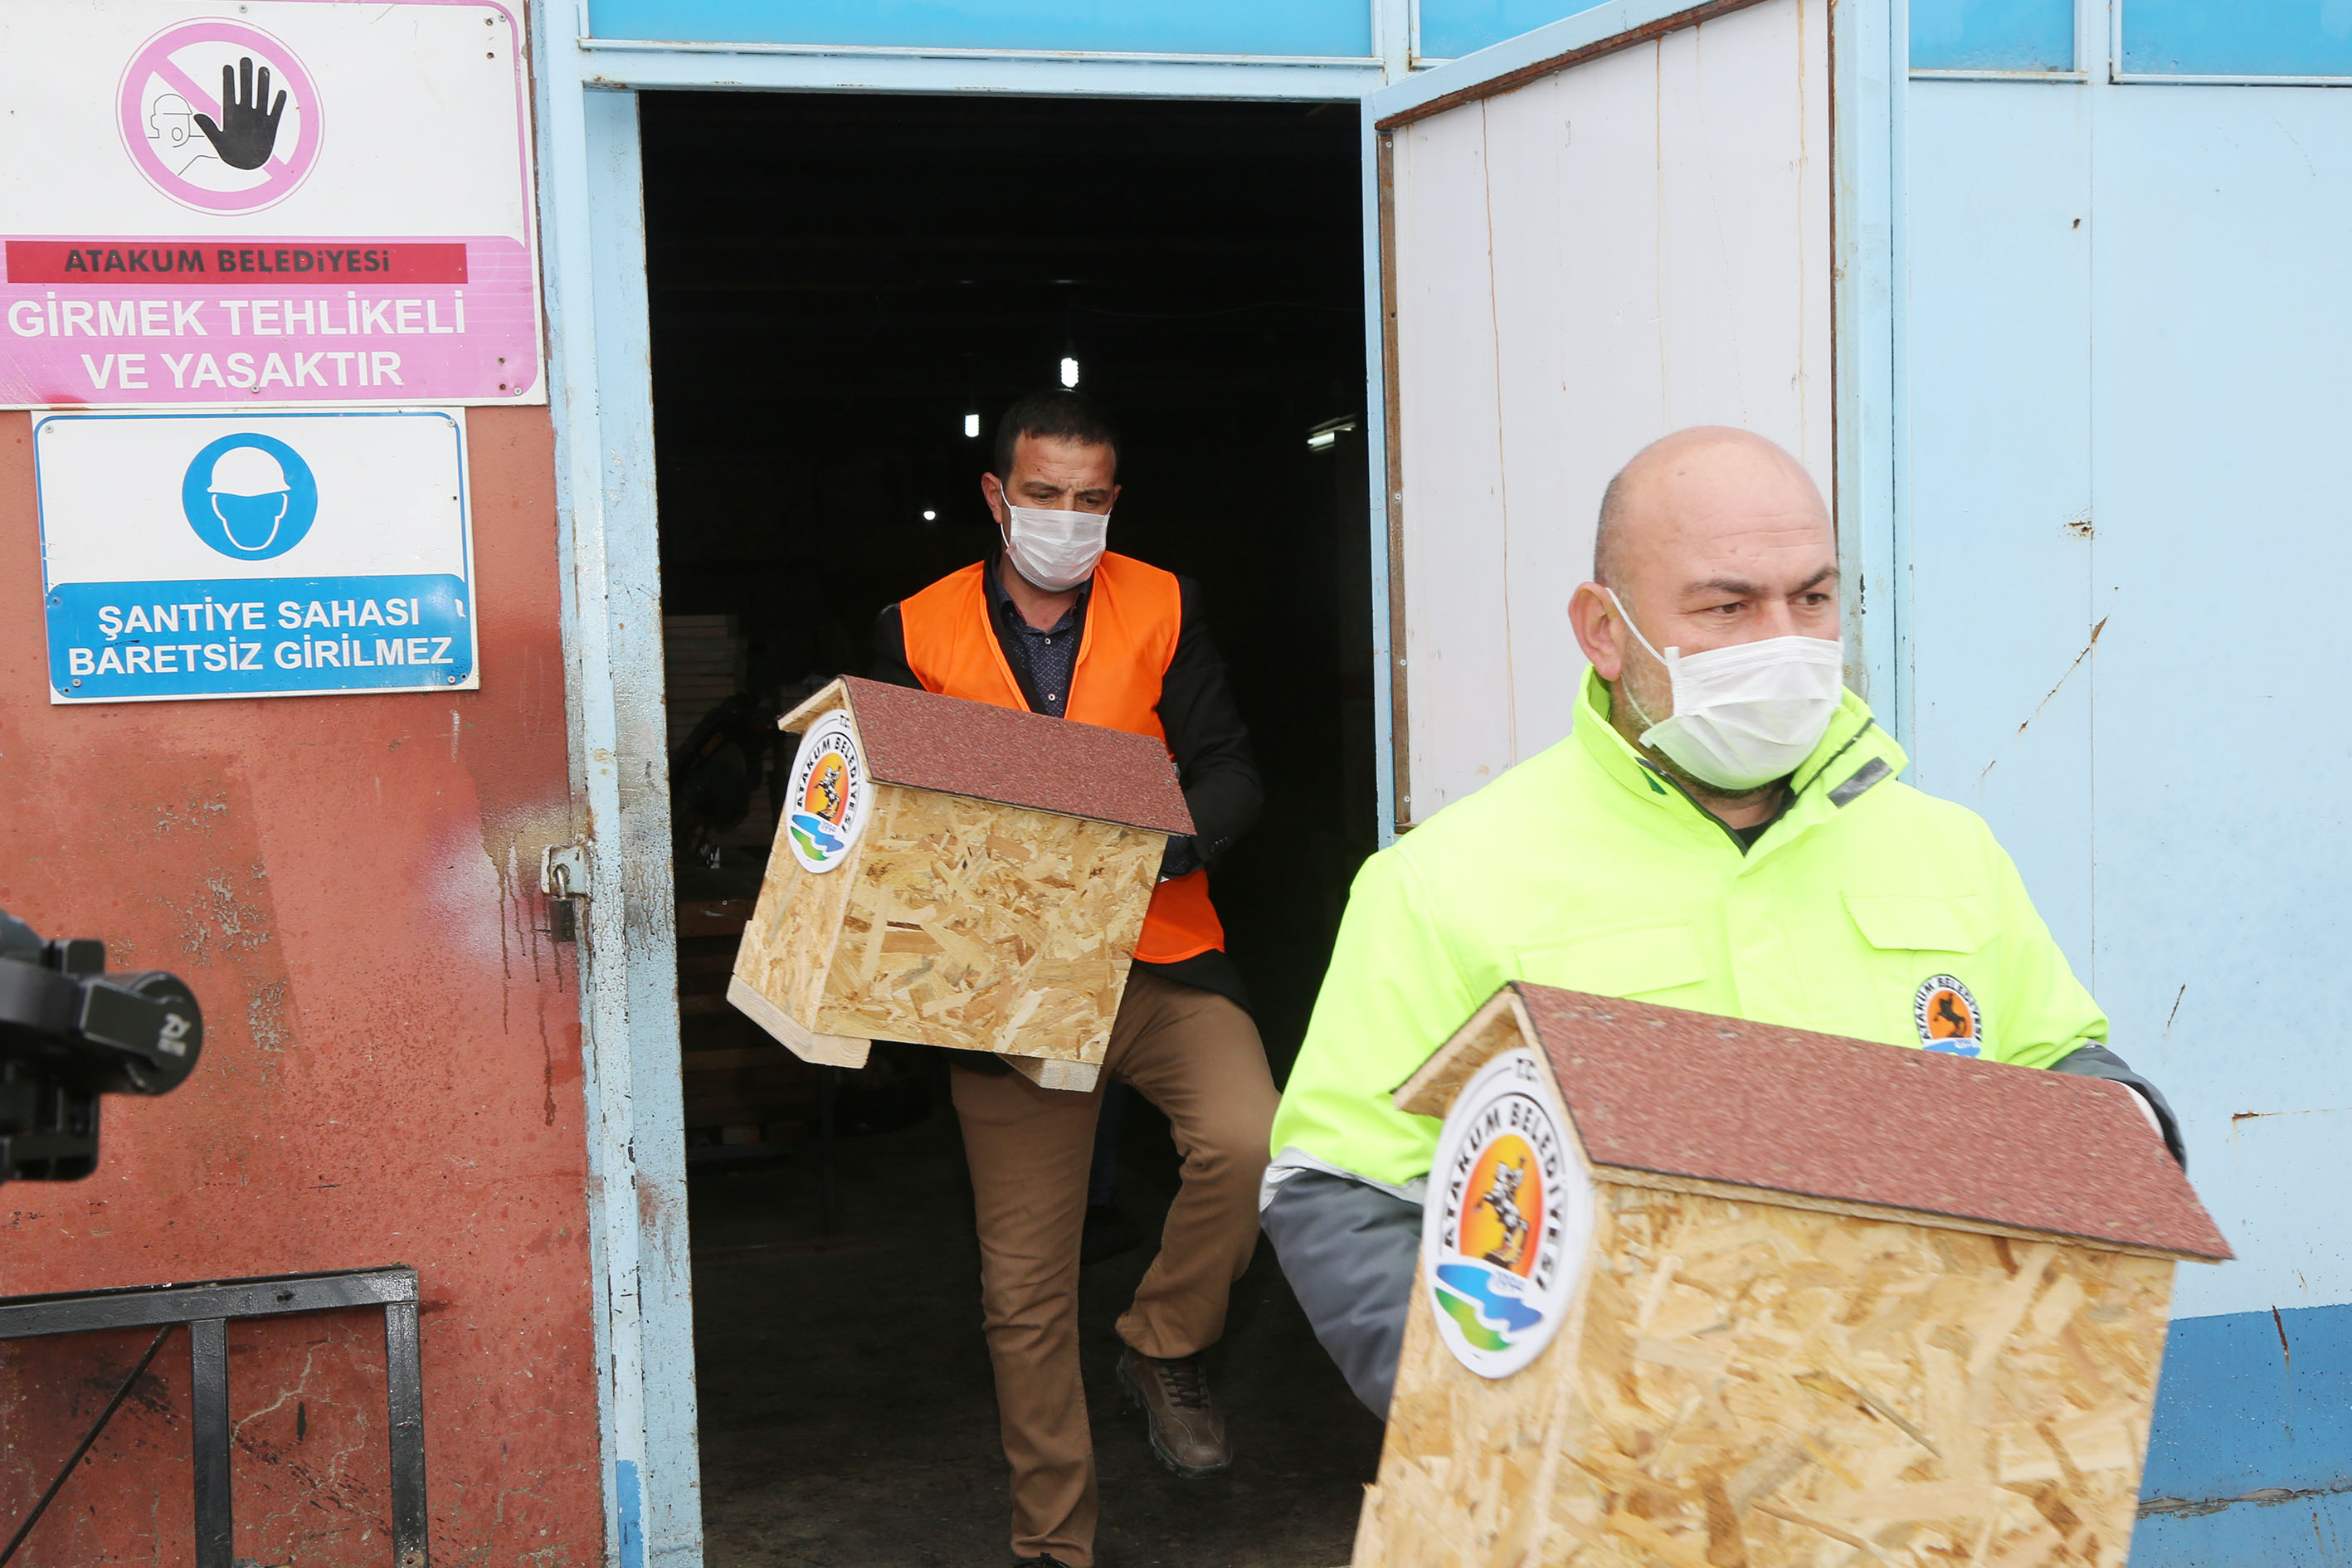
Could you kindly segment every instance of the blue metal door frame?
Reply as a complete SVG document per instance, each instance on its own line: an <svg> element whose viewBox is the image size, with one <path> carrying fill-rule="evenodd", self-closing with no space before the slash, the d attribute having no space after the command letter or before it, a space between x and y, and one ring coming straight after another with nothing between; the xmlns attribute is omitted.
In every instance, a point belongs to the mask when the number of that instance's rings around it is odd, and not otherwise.
<svg viewBox="0 0 2352 1568"><path fill-rule="evenodd" d="M1385 79L1382 59L1344 62L1020 56L975 52L733 50L608 44L580 38L571 0L533 0L532 16L551 412L554 420L575 818L590 824L583 1008L589 1131L589 1191L607 1561L623 1568L700 1563L702 1544L675 960L645 243L636 92L673 89L1348 100ZM1393 3L1373 12L1386 56L1402 68L1405 14Z"/></svg>
<svg viewBox="0 0 2352 1568"><path fill-rule="evenodd" d="M1364 102L1368 411L1384 407L1376 146L1371 96L1384 86L1446 92L1683 10L1689 0L1616 0L1407 79L1414 20L1410 0L1369 0L1376 56L1354 59L644 44L589 39L583 0L531 0L538 157L575 819L589 824L582 1007L589 1140L589 1198L607 1561L623 1568L700 1563L702 1543L678 1037L638 91L669 89L1001 94ZM1902 9L1890 0L1805 0L1833 7L1836 188L1838 487L1842 549L1862 564L1853 605L1860 665L1881 689L1895 690L1895 595L1863 601L1899 560L1893 347L1895 123ZM1378 755L1390 756L1386 460L1381 419L1368 423ZM1393 777L1377 765L1382 823L1393 821Z"/></svg>

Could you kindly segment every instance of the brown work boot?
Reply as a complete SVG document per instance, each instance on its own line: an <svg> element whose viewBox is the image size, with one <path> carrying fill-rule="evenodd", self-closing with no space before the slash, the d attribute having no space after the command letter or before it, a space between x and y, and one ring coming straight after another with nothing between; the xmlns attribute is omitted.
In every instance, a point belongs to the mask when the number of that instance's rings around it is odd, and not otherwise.
<svg viewBox="0 0 2352 1568"><path fill-rule="evenodd" d="M1233 1463L1223 1419L1213 1405L1199 1356L1155 1359L1126 1346L1118 1363L1118 1375L1129 1399L1145 1410L1151 1449L1163 1464L1181 1477L1196 1479L1223 1471Z"/></svg>

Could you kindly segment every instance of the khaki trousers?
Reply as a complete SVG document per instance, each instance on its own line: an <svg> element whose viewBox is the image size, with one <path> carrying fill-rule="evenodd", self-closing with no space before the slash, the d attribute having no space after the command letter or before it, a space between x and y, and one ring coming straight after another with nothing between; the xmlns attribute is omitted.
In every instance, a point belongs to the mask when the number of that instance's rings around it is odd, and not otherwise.
<svg viewBox="0 0 2352 1568"><path fill-rule="evenodd" d="M1097 1517L1097 1476L1080 1370L1077 1315L1079 1257L1093 1137L1104 1082L1114 1076L1130 1084L1168 1116L1182 1162L1181 1189L1168 1214L1159 1252L1117 1329L1128 1346L1160 1359L1191 1355L1215 1342L1223 1331L1230 1287L1249 1263L1259 1233L1256 1201L1276 1099L1261 1041L1248 1014L1224 996L1138 972L1131 973L1108 1048L1105 1077L1091 1094L1042 1089L1017 1074L993 1076L959 1069L950 1075L974 1190L984 1329L993 1365L1003 1444L1012 1472L1013 1553L1023 1557L1050 1552L1074 1568L1089 1568Z"/></svg>

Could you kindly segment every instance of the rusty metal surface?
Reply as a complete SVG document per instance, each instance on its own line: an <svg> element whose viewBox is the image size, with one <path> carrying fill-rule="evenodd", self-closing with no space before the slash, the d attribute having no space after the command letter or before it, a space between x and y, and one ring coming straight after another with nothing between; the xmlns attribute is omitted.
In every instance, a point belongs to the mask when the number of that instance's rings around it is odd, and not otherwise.
<svg viewBox="0 0 2352 1568"><path fill-rule="evenodd" d="M338 1268L397 1255L418 1268L435 1554L446 1562L591 1563L602 1557L579 1039L572 951L547 942L535 868L540 846L571 839L550 426L543 410L481 409L469 421L484 679L478 693L282 699L55 709L47 702L27 417L0 415L0 574L16 585L16 607L0 618L0 905L47 931L105 936L115 965L174 969L197 987L211 1026L203 1069L172 1097L107 1105L102 1169L85 1183L0 1187L0 1295ZM375 1563L385 1554L391 1491L382 1458L384 1348L378 1312L232 1326L236 1556L259 1562ZM143 1379L22 1559L34 1565L186 1559L191 1521L158 1499L185 1496L189 1389L166 1365ZM0 1517L22 1511L56 1433L72 1434L136 1356L135 1336L113 1333L0 1346Z"/></svg>

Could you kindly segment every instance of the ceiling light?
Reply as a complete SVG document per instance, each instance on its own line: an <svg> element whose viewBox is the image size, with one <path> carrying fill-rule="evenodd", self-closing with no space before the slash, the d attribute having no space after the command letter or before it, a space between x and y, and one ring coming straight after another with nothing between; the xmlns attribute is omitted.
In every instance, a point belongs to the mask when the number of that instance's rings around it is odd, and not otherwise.
<svg viewBox="0 0 2352 1568"><path fill-rule="evenodd" d="M976 411L965 414L963 420L963 434L968 438L977 438L981 433L981 416Z"/></svg>
<svg viewBox="0 0 2352 1568"><path fill-rule="evenodd" d="M1324 451L1335 447L1338 436L1340 432L1356 430L1359 424L1357 416L1348 416L1326 421L1313 427L1307 438L1307 446L1310 451Z"/></svg>
<svg viewBox="0 0 2352 1568"><path fill-rule="evenodd" d="M1079 365L1076 357L1063 357L1060 363L1060 377L1062 384L1066 388L1074 388L1079 384Z"/></svg>

